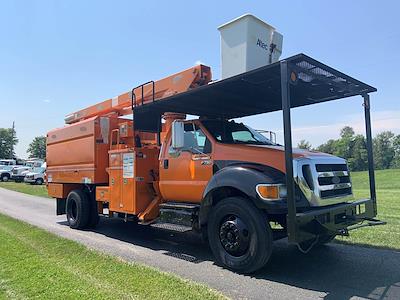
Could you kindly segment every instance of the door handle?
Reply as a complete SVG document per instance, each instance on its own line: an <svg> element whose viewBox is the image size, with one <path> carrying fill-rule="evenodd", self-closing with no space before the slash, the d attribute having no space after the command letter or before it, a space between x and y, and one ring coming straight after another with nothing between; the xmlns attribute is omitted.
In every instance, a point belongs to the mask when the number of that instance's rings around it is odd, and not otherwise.
<svg viewBox="0 0 400 300"><path fill-rule="evenodd" d="M163 167L164 169L168 169L169 165L169 160L168 159L164 159L163 163Z"/></svg>
<svg viewBox="0 0 400 300"><path fill-rule="evenodd" d="M197 160L210 160L211 158L211 156L207 155L192 155L192 160L196 161Z"/></svg>

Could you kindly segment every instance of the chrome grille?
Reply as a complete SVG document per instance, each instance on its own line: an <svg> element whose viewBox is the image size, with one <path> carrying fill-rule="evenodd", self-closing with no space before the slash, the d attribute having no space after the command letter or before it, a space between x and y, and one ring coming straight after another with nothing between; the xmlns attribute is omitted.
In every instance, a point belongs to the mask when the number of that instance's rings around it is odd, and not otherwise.
<svg viewBox="0 0 400 300"><path fill-rule="evenodd" d="M347 165L345 164L316 164L316 168L317 172L337 172L342 171L347 172L348 170Z"/></svg>
<svg viewBox="0 0 400 300"><path fill-rule="evenodd" d="M320 192L321 198L328 198L342 196L352 194L350 177L349 175L348 168L346 164L317 164L315 165L318 176L318 183L320 187Z"/></svg>
<svg viewBox="0 0 400 300"><path fill-rule="evenodd" d="M298 185L312 206L321 206L345 202L353 200L351 180L347 165L345 160L337 157L312 157L296 161L296 177Z"/></svg>
<svg viewBox="0 0 400 300"><path fill-rule="evenodd" d="M346 187L348 188L333 189L325 190L321 190L321 198L326 198L339 197L343 196L350 195L352 194L352 190L351 187Z"/></svg>

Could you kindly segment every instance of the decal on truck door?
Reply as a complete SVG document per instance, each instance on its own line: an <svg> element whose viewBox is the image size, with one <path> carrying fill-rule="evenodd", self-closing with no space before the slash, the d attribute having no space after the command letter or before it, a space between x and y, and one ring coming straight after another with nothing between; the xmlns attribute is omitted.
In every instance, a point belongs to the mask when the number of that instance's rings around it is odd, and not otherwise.
<svg viewBox="0 0 400 300"><path fill-rule="evenodd" d="M130 152L132 153L124 153L123 156L123 178L134 178L134 153Z"/></svg>

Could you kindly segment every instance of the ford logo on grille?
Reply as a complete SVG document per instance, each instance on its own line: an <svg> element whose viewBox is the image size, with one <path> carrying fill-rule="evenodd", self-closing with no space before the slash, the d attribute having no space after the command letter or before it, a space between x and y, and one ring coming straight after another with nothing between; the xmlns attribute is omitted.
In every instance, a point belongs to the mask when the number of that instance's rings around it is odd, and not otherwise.
<svg viewBox="0 0 400 300"><path fill-rule="evenodd" d="M339 184L340 182L340 178L338 176L334 176L332 179L332 183L335 184Z"/></svg>

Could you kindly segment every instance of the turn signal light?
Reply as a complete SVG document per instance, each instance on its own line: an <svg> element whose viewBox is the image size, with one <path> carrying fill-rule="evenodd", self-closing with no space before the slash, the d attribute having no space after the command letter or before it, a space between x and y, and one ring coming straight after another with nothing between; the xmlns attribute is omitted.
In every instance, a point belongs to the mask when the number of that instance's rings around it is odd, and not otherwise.
<svg viewBox="0 0 400 300"><path fill-rule="evenodd" d="M279 186L277 185L263 185L259 184L261 185L257 185L256 189L258 194L262 199L269 200L273 200L280 199Z"/></svg>

